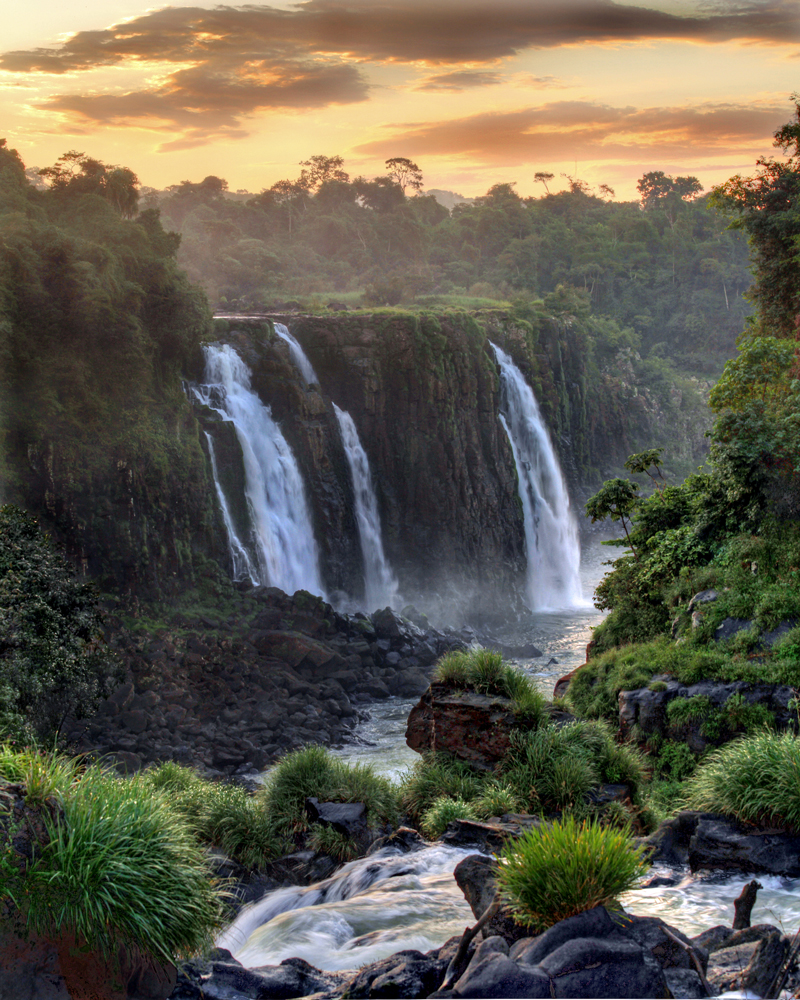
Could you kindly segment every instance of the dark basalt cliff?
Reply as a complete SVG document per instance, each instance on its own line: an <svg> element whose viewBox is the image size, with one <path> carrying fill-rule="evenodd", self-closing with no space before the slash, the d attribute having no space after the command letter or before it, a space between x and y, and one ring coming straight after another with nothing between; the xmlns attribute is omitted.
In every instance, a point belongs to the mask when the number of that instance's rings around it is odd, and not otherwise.
<svg viewBox="0 0 800 1000"><path fill-rule="evenodd" d="M323 579L330 595L341 589L359 598L362 558L353 513L352 486L332 401L352 415L369 458L381 515L385 549L405 595L424 600L456 600L468 612L500 610L517 594L525 572L524 534L513 456L499 418L500 378L489 340L508 350L533 388L552 433L577 508L604 476L616 473L631 451L664 444L668 426L670 457L692 466L702 457L707 422L695 399L688 411L674 385L660 389L641 384L629 355L598 368L584 333L564 320L519 321L504 312L423 314L387 313L270 317L287 323L320 375L319 389L305 387L283 341L274 336L267 316L217 322L217 338L234 345L252 370L252 386L279 422L302 468L321 554ZM242 458L235 434L209 410L193 405L177 386L147 385L152 403L135 417L93 423L89 413L67 433L29 435L20 423L7 438L7 465L13 474L4 499L17 501L39 514L83 570L99 580L104 589L163 599L230 571L225 531L218 511L205 434L213 435L218 466L238 524L247 522L247 509L241 488ZM200 355L188 377L202 379Z"/></svg>

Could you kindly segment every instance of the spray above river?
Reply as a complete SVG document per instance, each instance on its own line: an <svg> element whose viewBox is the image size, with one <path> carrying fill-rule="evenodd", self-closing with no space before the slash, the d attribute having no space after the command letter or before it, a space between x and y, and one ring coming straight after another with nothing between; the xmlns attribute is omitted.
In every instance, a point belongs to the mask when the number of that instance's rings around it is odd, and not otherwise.
<svg viewBox="0 0 800 1000"><path fill-rule="evenodd" d="M245 494L251 522L251 538L237 538L231 517L225 518L234 566L256 583L279 587L290 594L301 588L324 595L319 568L319 556L303 482L297 462L270 410L250 388L251 370L230 345L206 347L206 384L193 389L199 400L216 411L225 420L233 423L241 447L245 473ZM227 507L214 463L212 468L224 515Z"/></svg>
<svg viewBox="0 0 800 1000"><path fill-rule="evenodd" d="M532 610L576 606L583 602L579 573L580 553L577 525L571 511L567 488L550 437L532 390L508 354L491 343L500 367L502 398L500 420L507 433L514 457L518 476L518 490L523 509L527 556L527 595Z"/></svg>
<svg viewBox="0 0 800 1000"><path fill-rule="evenodd" d="M353 418L334 403L333 407L339 424L344 448L352 478L356 519L364 566L365 601L367 609L391 606L397 597L398 584L387 562L383 548L379 512L367 456L359 438Z"/></svg>

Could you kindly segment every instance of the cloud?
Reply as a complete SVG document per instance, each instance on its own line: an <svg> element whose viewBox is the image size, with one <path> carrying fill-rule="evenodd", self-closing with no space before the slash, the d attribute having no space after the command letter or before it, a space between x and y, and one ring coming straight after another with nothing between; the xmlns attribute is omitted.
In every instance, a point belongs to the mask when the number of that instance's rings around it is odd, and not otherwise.
<svg viewBox="0 0 800 1000"><path fill-rule="evenodd" d="M503 78L499 73L493 72L467 70L438 74L427 77L418 83L413 89L419 91L462 91L469 88L499 84Z"/></svg>
<svg viewBox="0 0 800 1000"><path fill-rule="evenodd" d="M449 91L494 85L502 79L494 70L475 68L494 64L521 51L571 45L667 39L712 42L735 40L766 44L800 41L797 0L755 0L718 4L688 17L609 0L499 0L490 6L482 0L407 0L393 5L382 0L302 0L289 10L258 4L204 8L187 6L156 9L102 30L77 32L59 46L0 54L0 70L10 74L66 76L112 65L159 75L129 94L108 90L77 96L70 82L38 107L61 114L72 128L94 125L133 125L158 130L186 130L173 141L197 143L218 136L236 137L246 134L246 119L266 109L316 108L367 100L370 85L362 65L369 62L454 67L423 78L418 90ZM537 86L552 86L548 77L532 77Z"/></svg>
<svg viewBox="0 0 800 1000"><path fill-rule="evenodd" d="M483 113L449 121L408 123L387 127L393 134L357 147L359 153L378 156L399 155L412 156L439 155L468 157L477 163L514 165L578 160L638 160L645 156L695 158L746 146L759 151L786 116L784 106L703 105L698 107L654 108L612 107L591 102L559 101L535 108Z"/></svg>

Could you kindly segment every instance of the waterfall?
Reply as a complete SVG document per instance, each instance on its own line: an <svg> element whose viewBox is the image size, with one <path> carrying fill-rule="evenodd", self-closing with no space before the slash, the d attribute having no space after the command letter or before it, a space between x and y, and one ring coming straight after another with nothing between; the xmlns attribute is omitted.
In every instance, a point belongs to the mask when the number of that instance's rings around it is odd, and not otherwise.
<svg viewBox="0 0 800 1000"><path fill-rule="evenodd" d="M491 344L500 367L502 408L500 418L509 440L517 469L519 494L523 509L528 564L527 571L527 591L532 610L572 606L583 602L579 574L580 554L577 526L571 511L568 493L559 464L533 392L510 357L496 345Z"/></svg>
<svg viewBox="0 0 800 1000"><path fill-rule="evenodd" d="M319 380L309 360L300 344L289 331L287 327L283 324L275 322L274 329L277 336L287 343L291 356L307 385L314 383L319 384Z"/></svg>
<svg viewBox="0 0 800 1000"><path fill-rule="evenodd" d="M271 412L250 389L250 369L230 345L205 347L207 384L195 388L196 397L234 425L242 451L245 471L245 492L253 528L247 563L258 584L278 586L289 594L301 588L324 596L320 575L318 552L301 474L293 454ZM231 539L231 553L236 567L237 556Z"/></svg>
<svg viewBox="0 0 800 1000"><path fill-rule="evenodd" d="M355 424L348 412L341 410L334 402L333 406L339 424L341 435L352 478L356 518L364 565L365 605L369 609L391 606L397 595L398 584L387 562L383 549L379 514L367 457L358 435Z"/></svg>
<svg viewBox="0 0 800 1000"><path fill-rule="evenodd" d="M259 583L258 574L244 545L238 537L230 511L229 506L220 482L213 440L209 432L204 432L207 441L214 483L229 543L229 549L233 566L233 574L234 580L239 581L248 578L253 585Z"/></svg>

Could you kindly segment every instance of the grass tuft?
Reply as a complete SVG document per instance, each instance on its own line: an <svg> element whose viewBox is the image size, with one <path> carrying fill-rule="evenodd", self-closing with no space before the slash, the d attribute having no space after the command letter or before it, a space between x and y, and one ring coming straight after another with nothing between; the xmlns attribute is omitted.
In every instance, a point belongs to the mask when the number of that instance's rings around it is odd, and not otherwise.
<svg viewBox="0 0 800 1000"><path fill-rule="evenodd" d="M478 820L478 814L473 804L460 798L452 798L441 795L423 815L421 821L421 829L425 837L431 840L437 839L443 834L450 822L459 819Z"/></svg>
<svg viewBox="0 0 800 1000"><path fill-rule="evenodd" d="M686 786L687 801L692 808L727 814L747 822L776 824L794 831L800 831L800 741L791 733L764 732L733 741L711 753L692 775Z"/></svg>
<svg viewBox="0 0 800 1000"><path fill-rule="evenodd" d="M479 646L465 651L452 651L446 654L438 661L433 679L437 682L444 683L456 688L473 690L478 693L503 696L511 699L515 713L525 718L529 724L540 725L546 718L546 700L522 671L504 662L500 653Z"/></svg>
<svg viewBox="0 0 800 1000"><path fill-rule="evenodd" d="M503 862L498 873L498 887L518 921L538 934L562 920L600 905L607 905L632 888L647 869L643 847L635 847L627 831L586 821L579 823L570 815L563 820L531 829L503 851Z"/></svg>

